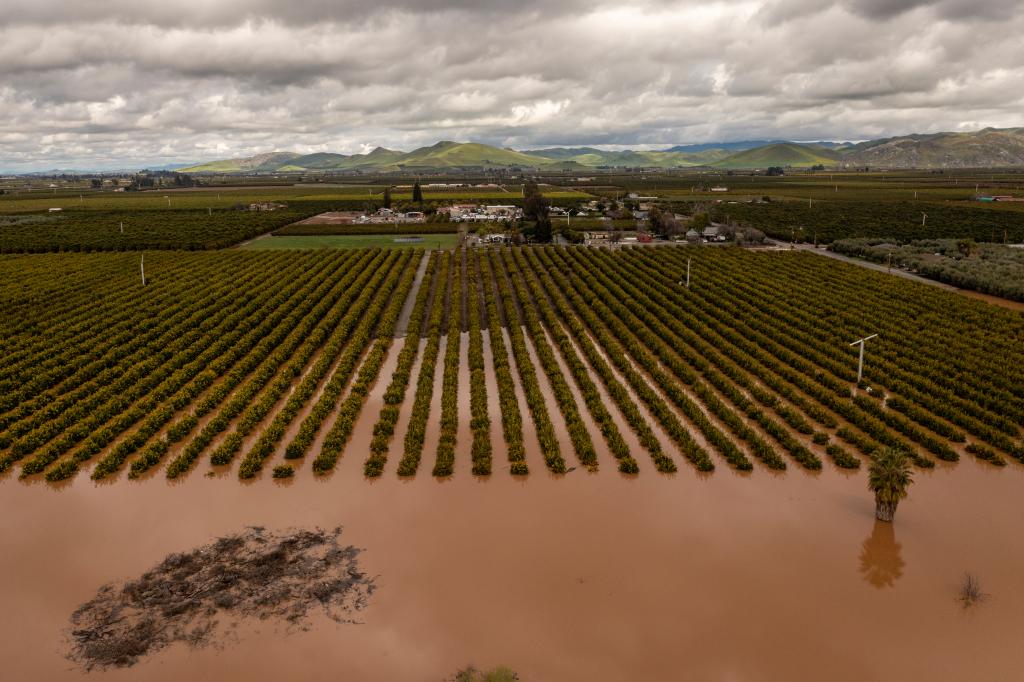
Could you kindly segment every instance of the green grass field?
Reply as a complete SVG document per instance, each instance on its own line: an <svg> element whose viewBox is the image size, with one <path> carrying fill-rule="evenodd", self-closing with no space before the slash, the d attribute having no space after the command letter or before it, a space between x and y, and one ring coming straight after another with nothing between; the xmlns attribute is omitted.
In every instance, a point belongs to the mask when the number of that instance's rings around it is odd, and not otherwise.
<svg viewBox="0 0 1024 682"><path fill-rule="evenodd" d="M296 249L347 249L377 247L386 248L402 248L453 249L458 243L458 234L425 234L422 242L396 242L394 235L337 235L315 236L267 236L242 245L240 249L251 250Z"/></svg>

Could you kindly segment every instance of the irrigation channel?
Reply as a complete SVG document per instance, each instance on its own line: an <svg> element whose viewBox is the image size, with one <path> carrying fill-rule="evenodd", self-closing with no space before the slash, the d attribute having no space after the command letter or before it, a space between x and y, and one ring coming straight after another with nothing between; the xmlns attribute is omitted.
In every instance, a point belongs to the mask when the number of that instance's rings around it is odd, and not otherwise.
<svg viewBox="0 0 1024 682"><path fill-rule="evenodd" d="M342 526L378 587L358 626L321 621L304 631L267 622L243 624L222 647L196 650L173 646L130 669L89 673L97 679L441 679L465 665L510 665L528 680L717 679L741 680L1010 679L1018 668L1024 592L1016 567L1024 561L1021 425L1024 421L1023 316L928 287L805 254L730 250L505 249L433 252L370 249L339 253L157 254L146 260L153 282L143 291L127 289L131 254L33 256L18 282L0 281L0 298L15 314L3 322L0 419L0 529L5 540L0 597L9 609L0 640L12 679L77 679L82 674L60 655L69 614L105 583L135 577L162 559L252 524L274 529ZM875 524L863 467L881 446L904 448L913 458L915 482L894 527ZM967 610L954 599L965 571L979 576L990 599ZM859 387L852 339L879 332ZM61 269L68 294L58 297L49 279ZM694 260L690 290L677 281L688 259Z"/></svg>

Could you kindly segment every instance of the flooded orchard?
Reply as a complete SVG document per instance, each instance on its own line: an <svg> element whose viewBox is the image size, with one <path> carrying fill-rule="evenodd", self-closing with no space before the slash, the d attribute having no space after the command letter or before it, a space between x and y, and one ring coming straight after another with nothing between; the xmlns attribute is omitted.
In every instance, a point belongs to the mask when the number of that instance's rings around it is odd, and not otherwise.
<svg viewBox="0 0 1024 682"><path fill-rule="evenodd" d="M1020 315L942 292L806 255L694 250L700 285L683 289L676 278L691 257L685 249L603 251L541 248L429 254L302 254L281 263L264 254L154 256L153 268L186 261L216 280L222 261L250 279L272 269L291 286L257 292L230 316L213 295L167 319L157 296L187 299L199 285L186 277L156 283L118 325L132 352L62 330L79 311L23 302L22 321L12 325L0 416L0 597L7 608L0 639L9 679L441 680L466 667L510 666L525 680L996 680L1017 678L1024 621L1022 521L1024 382ZM76 612L106 585L153 583L144 577L255 526L269 536L339 527L372 591L342 623L313 609L300 626L278 615L290 609L218 611L229 582L211 600L192 602L217 571L202 572L139 603L173 613L186 602L187 626L168 631L130 667L84 667L72 658ZM914 482L892 525L877 523L866 466L891 449L912 455ZM880 331L859 384L857 354L847 342L865 329ZM240 575L277 575L256 570L256 550L228 566ZM91 631L117 628L133 644L116 613L101 612ZM978 581L970 607L957 597L968 573ZM928 310L943 320L940 331L922 330L917 321ZM169 342L183 355L153 358L148 348ZM185 314L210 322L181 336ZM83 291L108 286L85 268ZM58 340L18 326L31 318ZM145 318L160 323L142 336L133 330ZM289 479L271 477L287 461ZM79 256L54 261L69 269Z"/></svg>
<svg viewBox="0 0 1024 682"><path fill-rule="evenodd" d="M361 462L352 456L327 480L307 476L282 484L265 477L250 485L196 475L174 484L158 479L98 486L82 476L58 490L8 479L0 483L4 620L0 640L8 680L277 679L440 680L466 665L510 665L526 680L707 679L740 680L1013 679L1022 661L1018 644L1024 632L1024 604L1019 567L1024 561L1020 496L1024 470L1014 463L1000 471L973 461L920 473L893 526L876 524L863 473L756 472L753 477L722 470L705 477L689 471L628 477L606 470L515 478L499 473L485 480L461 474L442 482L422 474L408 481L389 476L370 483L357 474ZM354 625L319 619L305 632L271 621L244 621L222 645L194 650L176 643L128 668L84 673L64 657L69 615L104 584L133 578L173 553L188 550L251 525L274 529L344 526L345 542L363 549L359 562L378 587ZM955 598L964 571L977 575L990 598L966 610Z"/></svg>

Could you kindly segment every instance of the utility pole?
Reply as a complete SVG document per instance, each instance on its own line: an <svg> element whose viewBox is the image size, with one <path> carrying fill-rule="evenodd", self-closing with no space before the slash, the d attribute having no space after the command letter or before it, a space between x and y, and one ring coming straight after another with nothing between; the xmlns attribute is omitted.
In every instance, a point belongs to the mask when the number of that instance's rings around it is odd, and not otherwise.
<svg viewBox="0 0 1024 682"><path fill-rule="evenodd" d="M858 386L862 380L865 349L865 341L878 337L878 334L874 334L858 340L848 345L851 345L849 346L860 345L859 353L859 357L857 381Z"/></svg>
<svg viewBox="0 0 1024 682"><path fill-rule="evenodd" d="M690 285L690 270L691 260L689 257L687 260L686 283L686 288L689 289Z"/></svg>
<svg viewBox="0 0 1024 682"><path fill-rule="evenodd" d="M140 267L142 283L143 286L146 286L146 282L144 266L144 252L140 259Z"/></svg>
<svg viewBox="0 0 1024 682"><path fill-rule="evenodd" d="M927 218L927 214L923 212L922 213L922 226L925 226Z"/></svg>
<svg viewBox="0 0 1024 682"><path fill-rule="evenodd" d="M120 227L120 233L124 233L123 225L123 221L120 221L119 225Z"/></svg>

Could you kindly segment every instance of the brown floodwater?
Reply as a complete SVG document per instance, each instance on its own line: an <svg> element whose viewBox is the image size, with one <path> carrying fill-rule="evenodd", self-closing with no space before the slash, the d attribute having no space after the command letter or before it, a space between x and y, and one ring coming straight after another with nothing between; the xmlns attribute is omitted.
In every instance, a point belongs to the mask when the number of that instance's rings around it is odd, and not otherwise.
<svg viewBox="0 0 1024 682"><path fill-rule="evenodd" d="M920 473L893 526L876 523L862 473L847 477L829 465L814 478L794 466L783 476L738 476L724 467L704 478L683 465L676 476L661 476L648 468L632 479L611 470L514 478L501 471L485 480L460 472L442 483L425 474L403 482L390 471L372 485L358 475L363 453L347 452L345 466L327 480L316 480L306 467L286 486L266 477L251 485L193 474L176 486L154 479L97 487L83 475L59 489L20 483L9 475L0 482L0 524L5 550L0 556L0 595L6 615L0 627L5 680L76 680L86 676L62 657L64 632L70 613L106 582L136 577L169 553L192 548L253 523L273 528L345 525L344 541L365 548L360 565L377 579L378 589L357 626L320 620L306 633L266 622L244 626L220 649L167 648L131 669L89 673L93 680L337 680L440 680L465 664L513 666L525 680L1019 680L1024 617L1023 467L1014 463L1002 470L971 461ZM955 601L957 586L965 570L979 576L988 599L968 610Z"/></svg>

